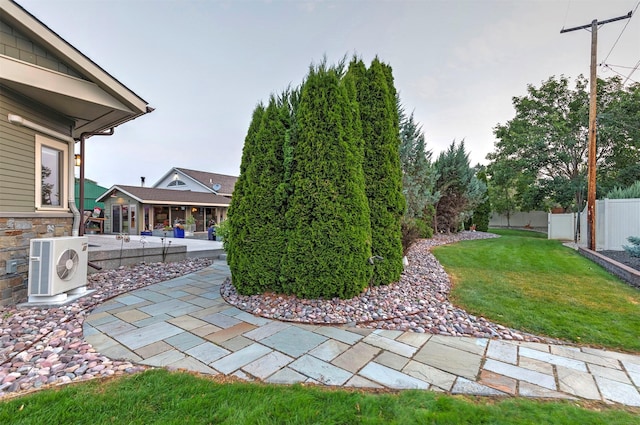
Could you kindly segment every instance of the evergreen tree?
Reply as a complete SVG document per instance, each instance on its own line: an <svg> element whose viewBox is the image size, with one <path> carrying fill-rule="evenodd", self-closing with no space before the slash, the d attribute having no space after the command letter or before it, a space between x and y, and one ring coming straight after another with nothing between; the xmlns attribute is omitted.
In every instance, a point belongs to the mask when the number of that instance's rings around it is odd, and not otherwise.
<svg viewBox="0 0 640 425"><path fill-rule="evenodd" d="M227 259L232 275L233 284L238 290L244 293L249 292L252 285L252 264L249 259L253 246L251 242L251 213L252 207L251 200L252 184L255 179L250 175L256 168L256 162L260 161L258 142L258 134L261 128L263 118L265 114L265 107L260 103L254 110L249 128L245 140L240 169L240 175L235 185L231 203L228 211L229 231L225 244Z"/></svg>
<svg viewBox="0 0 640 425"><path fill-rule="evenodd" d="M247 207L244 213L245 226L243 230L242 249L244 253L243 259L246 263L246 280L236 282L236 289L243 294L253 294L271 290L277 290L279 283L280 263L285 247L284 204L287 199L283 196L275 196L284 178L283 148L290 123L288 111L284 105L285 99L272 96L262 116L261 124L255 136L255 148L252 159L245 172L248 190L243 197Z"/></svg>
<svg viewBox="0 0 640 425"><path fill-rule="evenodd" d="M391 68L387 65L383 64L376 58L363 76L362 65L354 60L352 64L357 75L355 79L364 143L364 161L363 168L370 213L373 255L384 258L375 264L375 273L371 282L376 285L398 281L403 268L402 261L403 256L401 222L405 209L405 201L402 191L402 174L399 156L400 139L399 134L399 117Z"/></svg>
<svg viewBox="0 0 640 425"><path fill-rule="evenodd" d="M485 189L484 200L478 205L474 209L470 224L475 226L476 230L484 232L488 231L491 212L491 203L488 194L487 179L485 169L480 169L476 174L477 179L484 184Z"/></svg>
<svg viewBox="0 0 640 425"><path fill-rule="evenodd" d="M308 298L352 297L360 293L368 284L372 268L368 263L371 253L369 212L364 187L364 179L359 159L361 155L358 141L354 140L355 134L353 121L359 119L354 114L347 86L341 83L339 73L334 69L329 69L323 64L317 67L311 67L308 77L301 87L299 101L296 111L296 137L291 164L291 188L286 215L287 227L287 247L282 264L282 281L285 292Z"/></svg>
<svg viewBox="0 0 640 425"><path fill-rule="evenodd" d="M454 141L446 151L440 154L434 165L438 175L436 186L441 196L435 207L436 213L434 220L434 228L439 231L450 232L456 232L460 230L469 213L481 202L486 198L486 185L477 179L474 171L469 165L469 158L462 140L458 146Z"/></svg>
<svg viewBox="0 0 640 425"><path fill-rule="evenodd" d="M400 136L401 140L400 151L400 158L403 176L403 191L407 205L406 216L411 219L427 220L430 228L432 224L430 209L438 200L440 195L435 189L437 175L432 163L432 152L426 149L425 139L421 129L414 120L413 113L407 117L401 110L400 117Z"/></svg>

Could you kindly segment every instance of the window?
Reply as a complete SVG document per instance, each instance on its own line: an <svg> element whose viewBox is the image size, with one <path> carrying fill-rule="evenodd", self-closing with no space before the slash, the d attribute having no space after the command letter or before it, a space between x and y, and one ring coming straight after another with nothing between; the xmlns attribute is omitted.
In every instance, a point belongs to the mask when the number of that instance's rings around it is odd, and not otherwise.
<svg viewBox="0 0 640 425"><path fill-rule="evenodd" d="M36 200L35 198L36 209L52 209L56 210L68 208L68 157L69 148L67 144L59 142L36 134L35 172Z"/></svg>
<svg viewBox="0 0 640 425"><path fill-rule="evenodd" d="M178 186L183 186L187 184L180 180L172 180L167 186L167 187Z"/></svg>

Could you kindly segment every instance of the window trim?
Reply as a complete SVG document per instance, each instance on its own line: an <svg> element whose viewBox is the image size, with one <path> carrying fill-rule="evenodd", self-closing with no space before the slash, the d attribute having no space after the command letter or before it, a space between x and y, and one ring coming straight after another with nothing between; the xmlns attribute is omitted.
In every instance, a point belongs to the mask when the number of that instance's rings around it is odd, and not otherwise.
<svg viewBox="0 0 640 425"><path fill-rule="evenodd" d="M37 134L35 136L35 207L37 211L68 211L69 193L69 145L65 143ZM43 146L58 150L63 153L62 166L62 170L59 171L62 173L61 201L59 206L42 205L42 159L41 155Z"/></svg>

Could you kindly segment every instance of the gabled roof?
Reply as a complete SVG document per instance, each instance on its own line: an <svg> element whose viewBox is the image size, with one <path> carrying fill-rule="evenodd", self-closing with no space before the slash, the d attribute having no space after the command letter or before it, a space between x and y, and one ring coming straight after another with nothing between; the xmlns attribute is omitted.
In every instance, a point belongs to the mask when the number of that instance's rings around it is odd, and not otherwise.
<svg viewBox="0 0 640 425"><path fill-rule="evenodd" d="M231 196L238 177L189 169L174 167L168 172L162 176L154 186L158 185L162 181L175 172L176 172L189 178L209 191L220 195ZM220 188L215 192L212 188L216 184L220 184Z"/></svg>
<svg viewBox="0 0 640 425"><path fill-rule="evenodd" d="M13 57L9 53L0 56L0 83L19 93L64 115L75 121L72 137L77 138L84 132L101 132L154 110L146 102L19 5L11 0L0 0L0 17L16 34L20 38L26 37L30 43L38 47L37 52L45 52L65 64L72 72L61 72L45 65L38 65L38 54Z"/></svg>
<svg viewBox="0 0 640 425"><path fill-rule="evenodd" d="M141 203L148 204L175 205L202 206L229 206L231 199L223 196L205 192L182 191L135 186L115 185L97 199L98 202L103 202L113 194L116 196L121 193L136 200Z"/></svg>

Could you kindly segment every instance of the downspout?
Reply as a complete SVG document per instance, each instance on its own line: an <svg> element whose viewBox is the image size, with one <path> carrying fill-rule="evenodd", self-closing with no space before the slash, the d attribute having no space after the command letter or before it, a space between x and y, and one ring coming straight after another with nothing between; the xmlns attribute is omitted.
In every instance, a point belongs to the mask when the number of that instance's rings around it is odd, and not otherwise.
<svg viewBox="0 0 640 425"><path fill-rule="evenodd" d="M85 141L88 137L95 136L109 136L114 134L114 127L111 127L108 131L104 132L85 132L81 134L79 139L80 145L80 166L79 189L79 200L81 205L84 213L84 187L85 179L84 175L85 165ZM84 228L80 226L80 222L78 222L79 231L79 235L82 236L84 235Z"/></svg>
<svg viewBox="0 0 640 425"><path fill-rule="evenodd" d="M74 148L75 143L69 142L69 151L72 152L68 155L69 157L69 199L68 204L70 209L73 214L72 235L73 237L79 236L79 231L81 216L75 202L75 176L74 169L75 165Z"/></svg>

